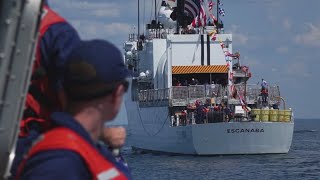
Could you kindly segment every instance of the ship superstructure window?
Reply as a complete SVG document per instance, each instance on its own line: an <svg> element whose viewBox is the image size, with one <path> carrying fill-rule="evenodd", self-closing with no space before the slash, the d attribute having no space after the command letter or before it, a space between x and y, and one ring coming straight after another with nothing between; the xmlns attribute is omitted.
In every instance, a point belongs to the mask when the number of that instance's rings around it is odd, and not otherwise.
<svg viewBox="0 0 320 180"><path fill-rule="evenodd" d="M213 81L214 83L215 84L220 84L224 86L227 85L227 80L228 74L220 73L214 74L208 73L205 73L201 74L174 74L172 77L172 85L175 86L181 86L196 85L200 85L211 84Z"/></svg>
<svg viewBox="0 0 320 180"><path fill-rule="evenodd" d="M173 80L172 84L173 86L177 86L182 85L182 86L191 85L201 85L210 84L213 82L216 84L220 84L224 86L228 84L227 80L228 76L228 71L227 66L223 65L212 65L210 66L173 66L172 69L172 80Z"/></svg>

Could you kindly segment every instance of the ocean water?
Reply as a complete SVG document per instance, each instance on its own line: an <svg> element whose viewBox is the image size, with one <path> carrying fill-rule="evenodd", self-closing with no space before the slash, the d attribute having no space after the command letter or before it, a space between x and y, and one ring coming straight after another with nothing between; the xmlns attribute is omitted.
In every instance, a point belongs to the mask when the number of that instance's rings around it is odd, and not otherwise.
<svg viewBox="0 0 320 180"><path fill-rule="evenodd" d="M307 120L299 119L295 121L295 127L293 140L291 148L288 154L258 155L242 155L220 156L201 156L167 155L163 154L141 153L133 152L128 145L123 148L123 153L130 167L135 180L156 180L160 179L195 180L228 179L228 180L237 179L304 179L320 179L320 119Z"/></svg>

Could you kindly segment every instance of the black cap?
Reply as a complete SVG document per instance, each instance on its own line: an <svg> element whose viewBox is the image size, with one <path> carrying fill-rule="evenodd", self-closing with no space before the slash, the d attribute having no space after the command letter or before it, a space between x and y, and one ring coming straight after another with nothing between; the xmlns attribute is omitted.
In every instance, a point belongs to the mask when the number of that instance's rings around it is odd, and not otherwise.
<svg viewBox="0 0 320 180"><path fill-rule="evenodd" d="M109 42L102 40L92 40L88 41L81 41L80 43L71 53L66 64L66 69L64 81L64 86L69 96L74 96L74 99L82 99L79 97L86 97L85 100L93 96L103 95L103 89L111 86L104 86L103 84L109 85L113 85L118 82L124 81L128 77L132 75L132 71L128 70L124 63L124 59L122 54L118 48ZM80 89L88 89L88 87L96 87L96 89L91 90L89 94L86 94L87 91ZM75 92L80 91L77 93Z"/></svg>

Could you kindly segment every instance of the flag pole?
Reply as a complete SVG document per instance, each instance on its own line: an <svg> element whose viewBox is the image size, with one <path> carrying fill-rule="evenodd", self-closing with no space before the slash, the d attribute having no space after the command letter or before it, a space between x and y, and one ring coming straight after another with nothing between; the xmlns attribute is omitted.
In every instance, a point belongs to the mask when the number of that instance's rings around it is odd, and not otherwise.
<svg viewBox="0 0 320 180"><path fill-rule="evenodd" d="M220 0L217 0L217 16L216 14L217 18L217 25L216 23L217 30L217 34L219 34L219 8Z"/></svg>
<svg viewBox="0 0 320 180"><path fill-rule="evenodd" d="M157 24L157 0L155 0L155 4L154 9L155 7L154 11L155 9L155 20Z"/></svg>
<svg viewBox="0 0 320 180"><path fill-rule="evenodd" d="M140 0L138 0L138 33L137 38L139 41L140 35Z"/></svg>
<svg viewBox="0 0 320 180"><path fill-rule="evenodd" d="M177 34L180 30L180 29L179 25L180 27L183 23L184 7L185 0L177 0Z"/></svg>

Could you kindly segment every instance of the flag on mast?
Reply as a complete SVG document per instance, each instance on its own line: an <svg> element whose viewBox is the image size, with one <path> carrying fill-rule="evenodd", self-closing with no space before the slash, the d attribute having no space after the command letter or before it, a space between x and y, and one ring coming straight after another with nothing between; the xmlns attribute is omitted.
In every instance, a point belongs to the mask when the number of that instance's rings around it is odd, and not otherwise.
<svg viewBox="0 0 320 180"><path fill-rule="evenodd" d="M212 0L208 3L208 6L210 11L214 8L212 7L216 4L213 2L212 1Z"/></svg>
<svg viewBox="0 0 320 180"><path fill-rule="evenodd" d="M195 18L199 15L201 7L200 4L200 0L185 0L185 5L184 12L190 16L191 18Z"/></svg>
<svg viewBox="0 0 320 180"><path fill-rule="evenodd" d="M203 6L203 4L201 4L200 12L198 16L197 14L197 17L193 19L192 23L190 24L194 27L201 27L206 26L206 21L207 19L205 10Z"/></svg>

